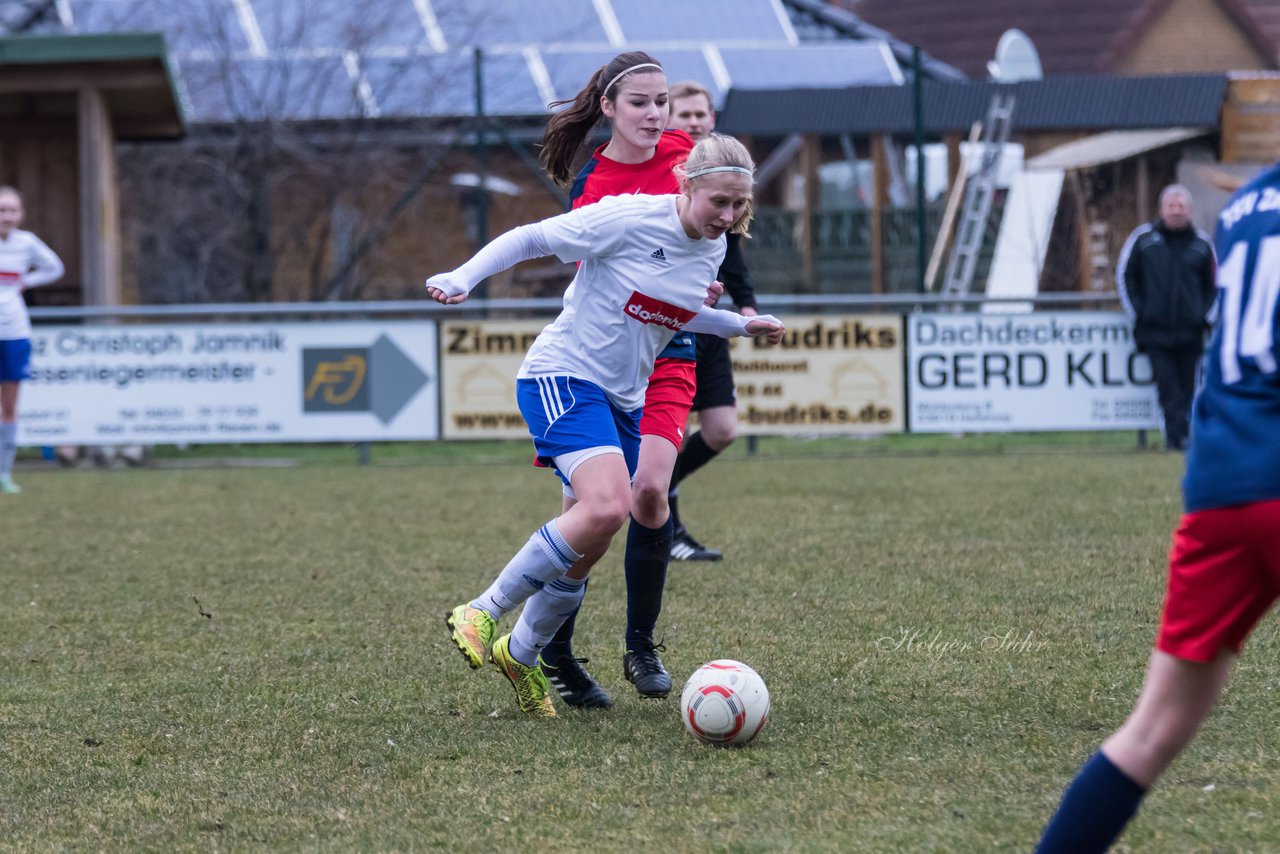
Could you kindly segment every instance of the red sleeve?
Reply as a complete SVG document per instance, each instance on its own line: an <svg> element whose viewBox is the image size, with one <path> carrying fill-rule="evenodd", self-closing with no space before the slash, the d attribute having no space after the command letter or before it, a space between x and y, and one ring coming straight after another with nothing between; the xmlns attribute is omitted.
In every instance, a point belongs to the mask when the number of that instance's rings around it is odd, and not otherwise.
<svg viewBox="0 0 1280 854"><path fill-rule="evenodd" d="M679 182L673 171L674 167L685 162L694 144L692 138L682 130L666 129L660 138L653 157L642 164L618 164L610 160L593 157L580 173L572 193L572 205L575 209L595 202L607 196L639 193L660 195L679 193Z"/></svg>

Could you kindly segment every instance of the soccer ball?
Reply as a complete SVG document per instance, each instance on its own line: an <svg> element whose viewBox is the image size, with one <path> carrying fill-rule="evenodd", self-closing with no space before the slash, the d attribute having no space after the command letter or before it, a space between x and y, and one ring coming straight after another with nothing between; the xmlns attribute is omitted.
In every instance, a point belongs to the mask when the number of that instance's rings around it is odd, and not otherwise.
<svg viewBox="0 0 1280 854"><path fill-rule="evenodd" d="M705 743L718 746L740 746L751 742L767 722L770 708L769 694L764 682L754 669L738 661L721 659L703 665L692 674L685 684L681 699L681 714L686 730Z"/></svg>

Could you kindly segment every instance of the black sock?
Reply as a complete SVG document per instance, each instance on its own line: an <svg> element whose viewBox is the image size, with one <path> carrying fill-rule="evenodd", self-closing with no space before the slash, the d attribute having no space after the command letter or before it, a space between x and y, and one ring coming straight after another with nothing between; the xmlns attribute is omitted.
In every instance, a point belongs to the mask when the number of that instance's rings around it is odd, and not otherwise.
<svg viewBox="0 0 1280 854"><path fill-rule="evenodd" d="M549 642L541 653L541 657L549 663L573 656L572 641L577 616L581 607L581 602L578 607L572 612ZM588 579L584 586L584 598L586 590Z"/></svg>
<svg viewBox="0 0 1280 854"><path fill-rule="evenodd" d="M652 638L661 609L663 592L672 538L673 525L670 518L659 528L646 528L632 517L628 531L624 563L627 592L627 620L626 643L629 650L652 642Z"/></svg>
<svg viewBox="0 0 1280 854"><path fill-rule="evenodd" d="M674 533L683 531L683 525L679 517L678 510L678 491L674 489L668 494L668 499L670 514L670 519Z"/></svg>
<svg viewBox="0 0 1280 854"><path fill-rule="evenodd" d="M683 449L679 453L673 475L673 485L677 485L716 456L719 452L710 448L699 430L685 441Z"/></svg>

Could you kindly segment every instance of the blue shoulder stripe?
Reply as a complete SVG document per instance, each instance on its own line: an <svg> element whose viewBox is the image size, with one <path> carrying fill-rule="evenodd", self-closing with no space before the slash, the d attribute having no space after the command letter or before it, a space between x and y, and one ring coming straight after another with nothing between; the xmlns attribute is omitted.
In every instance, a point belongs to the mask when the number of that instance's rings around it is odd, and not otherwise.
<svg viewBox="0 0 1280 854"><path fill-rule="evenodd" d="M571 209L584 191L586 182L597 166L599 162L595 157L591 157L584 165L576 177L571 187L569 197Z"/></svg>

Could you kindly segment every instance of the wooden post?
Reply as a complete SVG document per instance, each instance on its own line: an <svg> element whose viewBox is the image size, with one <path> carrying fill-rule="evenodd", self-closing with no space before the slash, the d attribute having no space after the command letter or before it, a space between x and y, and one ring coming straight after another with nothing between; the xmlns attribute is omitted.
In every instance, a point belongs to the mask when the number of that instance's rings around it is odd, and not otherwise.
<svg viewBox="0 0 1280 854"><path fill-rule="evenodd" d="M1223 106L1220 132L1221 146L1221 159L1223 163L1234 163L1239 162L1239 138L1240 132L1239 109L1230 101Z"/></svg>
<svg viewBox="0 0 1280 854"><path fill-rule="evenodd" d="M881 294L885 293L883 219L888 200L889 180L887 138L883 134L871 137L871 150L873 182L869 214L870 220L870 241L872 277L871 288L873 294Z"/></svg>
<svg viewBox="0 0 1280 854"><path fill-rule="evenodd" d="M119 221L117 202L113 128L102 91L91 86L78 90L78 128L80 193L81 261L83 284L83 304L88 305L119 305L121 295L121 273Z"/></svg>
<svg viewBox="0 0 1280 854"><path fill-rule="evenodd" d="M1150 181L1149 166L1146 154L1139 157L1136 167L1137 171L1136 182L1137 202L1136 209L1139 224L1146 223L1152 219L1150 203Z"/></svg>
<svg viewBox="0 0 1280 854"><path fill-rule="evenodd" d="M820 182L821 142L819 136L809 135L804 138L804 144L801 150L801 167L803 174L803 195L798 232L801 252L802 289L807 292L817 292L815 257L816 236L813 225L820 201Z"/></svg>
<svg viewBox="0 0 1280 854"><path fill-rule="evenodd" d="M1093 289L1093 272L1087 204L1079 169L1070 169L1066 175L1071 193L1071 205L1073 213L1073 226L1076 232L1077 264L1075 290L1082 291Z"/></svg>
<svg viewBox="0 0 1280 854"><path fill-rule="evenodd" d="M948 177L948 186L954 186L958 177L962 163L962 142L964 138L960 133L950 132L943 137L947 149Z"/></svg>

